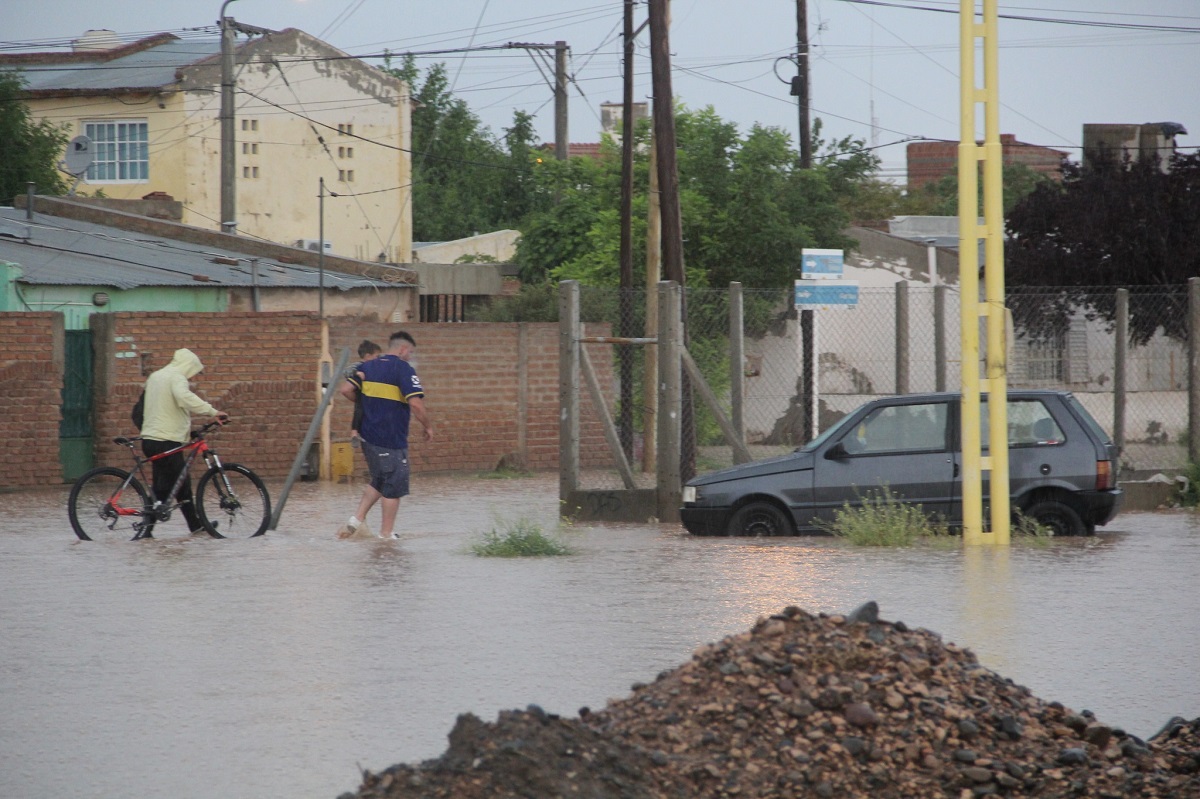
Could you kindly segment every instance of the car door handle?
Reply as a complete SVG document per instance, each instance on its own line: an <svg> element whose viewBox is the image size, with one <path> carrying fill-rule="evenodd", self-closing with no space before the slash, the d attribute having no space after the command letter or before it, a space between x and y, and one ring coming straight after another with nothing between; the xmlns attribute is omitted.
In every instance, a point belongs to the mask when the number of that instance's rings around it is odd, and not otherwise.
<svg viewBox="0 0 1200 799"><path fill-rule="evenodd" d="M954 462L953 467L953 477L956 478L959 476L959 464Z"/></svg>

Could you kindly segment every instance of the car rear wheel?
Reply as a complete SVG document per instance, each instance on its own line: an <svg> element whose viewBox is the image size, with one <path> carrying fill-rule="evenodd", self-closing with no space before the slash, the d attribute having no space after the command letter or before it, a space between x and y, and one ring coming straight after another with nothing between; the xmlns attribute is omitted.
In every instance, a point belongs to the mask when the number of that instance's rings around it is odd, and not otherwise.
<svg viewBox="0 0 1200 799"><path fill-rule="evenodd" d="M792 535L793 531L791 523L783 512L773 504L759 501L750 503L736 511L730 521L728 533L732 536L746 536L767 537Z"/></svg>
<svg viewBox="0 0 1200 799"><path fill-rule="evenodd" d="M1054 536L1081 536L1089 534L1089 529L1080 516L1072 507L1060 501L1054 500L1044 500L1034 504L1026 511L1025 515L1032 518L1039 524L1050 529Z"/></svg>

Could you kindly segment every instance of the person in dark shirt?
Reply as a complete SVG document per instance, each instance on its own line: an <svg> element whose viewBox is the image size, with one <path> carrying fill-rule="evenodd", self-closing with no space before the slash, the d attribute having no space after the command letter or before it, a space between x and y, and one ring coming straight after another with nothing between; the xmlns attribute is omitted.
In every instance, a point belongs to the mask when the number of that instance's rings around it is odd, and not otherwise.
<svg viewBox="0 0 1200 799"><path fill-rule="evenodd" d="M357 351L360 361L348 369L345 376L348 380L359 386L357 374L363 362L377 358L383 349L376 343L365 339L360 344ZM360 443L359 429L361 425L362 415L361 394L355 394L354 407L351 428L351 446L358 449Z"/></svg>
<svg viewBox="0 0 1200 799"><path fill-rule="evenodd" d="M348 400L360 399L362 410L359 432L371 479L365 489L357 511L347 522L346 527L352 535L377 501L382 509L380 537L398 538L393 529L401 498L409 493L408 435L411 416L415 416L424 428L424 440L432 442L434 431L424 405L425 392L415 371L409 362L416 346L413 337L404 330L391 334L387 351L378 357L361 363L353 378L348 378L339 391Z"/></svg>

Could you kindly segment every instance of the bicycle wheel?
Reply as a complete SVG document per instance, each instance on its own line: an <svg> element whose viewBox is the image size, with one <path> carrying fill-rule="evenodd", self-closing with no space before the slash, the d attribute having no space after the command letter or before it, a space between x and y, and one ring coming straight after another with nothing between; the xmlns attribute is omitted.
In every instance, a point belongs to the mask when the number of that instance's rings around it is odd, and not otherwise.
<svg viewBox="0 0 1200 799"><path fill-rule="evenodd" d="M245 538L263 535L270 523L270 502L267 490L262 480L248 468L239 464L227 464L220 467L213 467L204 474L198 485L196 497L198 515L208 533L215 538Z"/></svg>
<svg viewBox="0 0 1200 799"><path fill-rule="evenodd" d="M68 512L72 527L79 538L87 541L130 540L140 537L153 504L146 490L136 478L130 478L129 472L113 467L102 467L91 470L78 479L71 489L68 502Z"/></svg>

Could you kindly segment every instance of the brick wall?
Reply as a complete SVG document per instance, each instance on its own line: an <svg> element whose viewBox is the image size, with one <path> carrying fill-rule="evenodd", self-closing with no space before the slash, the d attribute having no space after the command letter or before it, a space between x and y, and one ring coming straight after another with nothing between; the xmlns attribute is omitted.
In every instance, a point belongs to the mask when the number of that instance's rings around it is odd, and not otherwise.
<svg viewBox="0 0 1200 799"><path fill-rule="evenodd" d="M317 364L321 351L321 323L314 313L274 312L187 313L121 312L91 315L95 361L94 414L97 464L125 464L129 455L111 439L135 433L128 415L149 373L169 362L177 348L191 348L206 366L196 392L235 421L215 442L224 461L244 463L267 478L285 478L320 399ZM419 423L413 423L411 453L414 472L492 470L505 455L524 452L529 469L552 469L558 466L558 326L554 324L417 324L406 325L417 341L417 369L428 392L427 407L435 424L436 438L430 445L423 442ZM58 314L0 313L0 409L8 421L0 438L9 449L0 465L0 488L60 482L58 430L62 366L62 320ZM335 362L343 346L350 346L354 362L358 342L367 337L383 345L398 326L352 317L329 318L329 353ZM600 425L586 392L582 398L581 455L584 467L611 464ZM348 442L352 405L339 396L334 401L331 423L332 442ZM613 385L612 347L588 345L601 385ZM589 326L588 334L608 334L606 326Z"/></svg>
<svg viewBox="0 0 1200 799"><path fill-rule="evenodd" d="M149 373L169 363L175 351L183 346L195 352L206 368L198 379L196 393L218 409L229 413L234 422L214 442L224 462L244 463L266 477L286 477L318 401L316 361L319 355L320 323L316 314L287 312L245 313L124 313L92 315L95 364L96 463L122 464L129 458L125 450L112 443L113 436L133 434L129 413Z"/></svg>
<svg viewBox="0 0 1200 799"><path fill-rule="evenodd" d="M59 426L61 419L61 393L63 386L63 321L61 313L0 313L0 419L4 420L0 440L0 487L39 486L61 482L62 470L59 461Z"/></svg>
<svg viewBox="0 0 1200 799"><path fill-rule="evenodd" d="M351 347L351 361L357 361L357 346L365 337L386 348L389 335L402 327L417 340L416 367L427 393L426 405L435 426L436 438L430 445L423 442L419 423L413 423L410 439L410 458L414 471L492 470L502 457L523 450L529 469L552 469L558 467L558 325L551 323L413 323L402 325L347 318L330 319L330 353L335 362L343 347ZM585 395L582 408L581 449L584 466L611 463L601 427ZM332 425L332 441L348 441L352 406L339 398L336 402ZM612 347L599 346L590 351L601 385L611 385L613 373ZM607 326L590 326L588 334L607 335ZM525 376L523 393L519 378L523 359Z"/></svg>
<svg viewBox="0 0 1200 799"><path fill-rule="evenodd" d="M929 183L936 182L949 175L957 175L958 142L914 142L906 145L907 169L907 186L909 190L916 190ZM1057 181L1062 179L1062 162L1069 154L1063 151L1017 141L1014 134L1000 134L1003 165L1022 164Z"/></svg>

